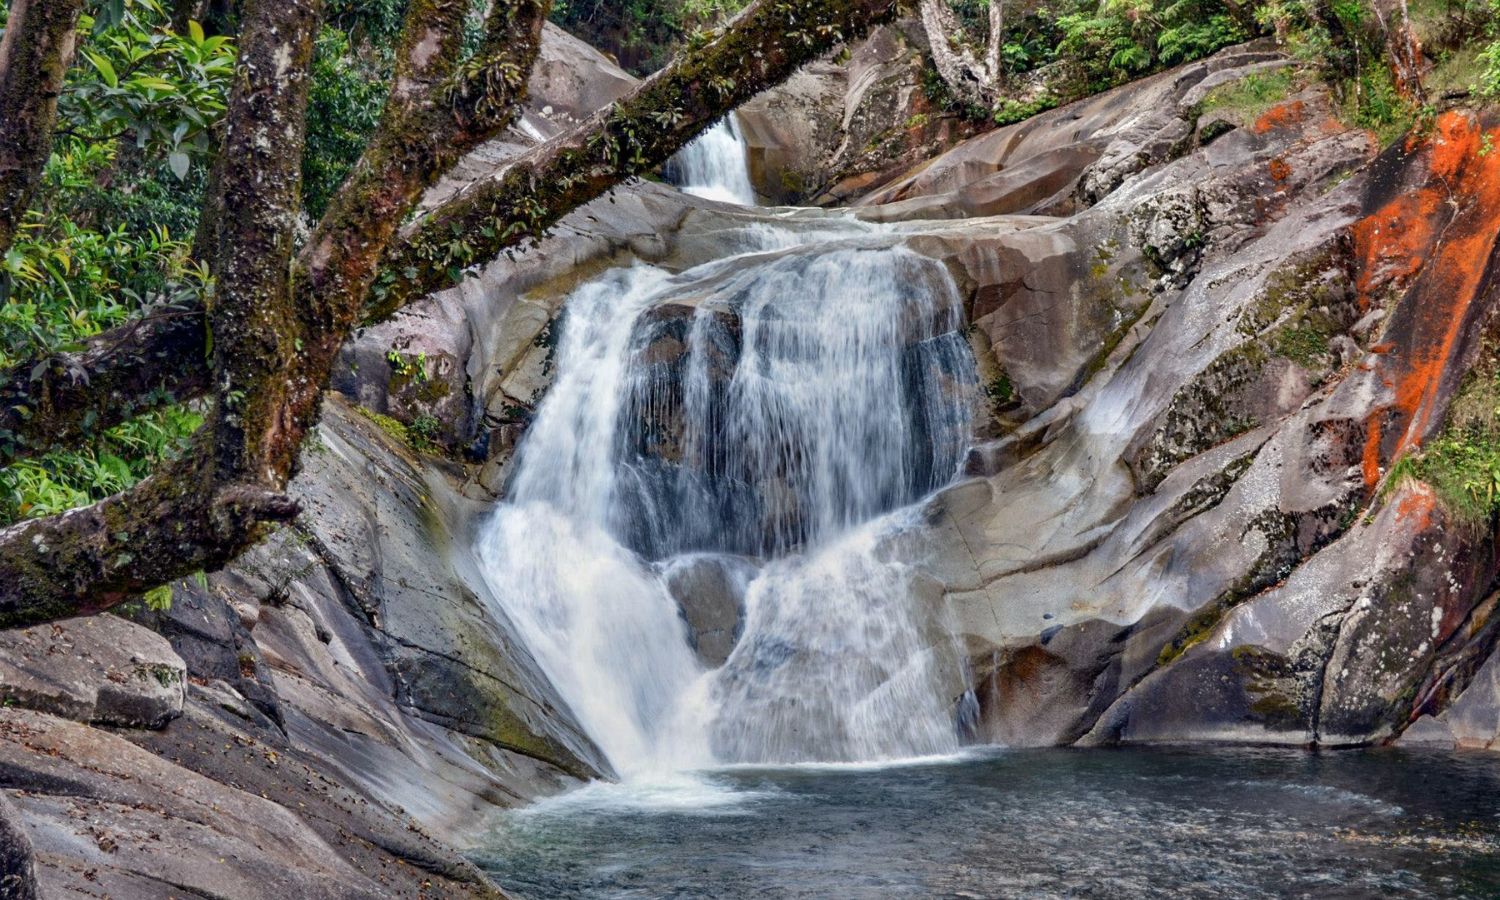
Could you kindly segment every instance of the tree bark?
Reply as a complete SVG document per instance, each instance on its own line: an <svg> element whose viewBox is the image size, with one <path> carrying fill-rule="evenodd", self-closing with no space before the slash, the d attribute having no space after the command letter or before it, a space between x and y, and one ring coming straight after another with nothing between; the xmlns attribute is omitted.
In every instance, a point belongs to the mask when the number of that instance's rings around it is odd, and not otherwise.
<svg viewBox="0 0 1500 900"><path fill-rule="evenodd" d="M221 566L258 539L264 524L294 517L298 507L283 494L301 442L313 424L334 357L348 335L401 216L385 214L409 208L439 171L413 169L415 159L451 164L459 149L428 138L441 133L461 145L508 123L534 56L546 3L520 0L490 15L492 29L511 22L510 34L491 31L477 58L442 74L425 68L426 49L446 39L425 34L403 43L412 79L433 76L426 91L399 84L378 134L294 265L285 266L290 244L289 204L295 197L295 162L302 135L294 113L305 101L305 83L287 80L293 66L304 73L310 56L312 0L260 1L247 7L239 78L230 107L221 177L227 215L220 224L217 290L207 308L213 339L215 409L190 451L134 488L89 507L0 529L0 628L101 611L175 577ZM760 0L718 33L581 128L537 148L500 174L470 187L412 227L398 260L408 260L413 270L388 282L387 302L409 300L451 279L455 260L450 241L436 242L435 235L475 234L465 267L541 234L566 213L664 160L728 111L834 46L894 14L897 0ZM425 4L413 4L408 26L431 24Z"/></svg>
<svg viewBox="0 0 1500 900"><path fill-rule="evenodd" d="M276 405L289 386L277 377L296 348L287 324L292 304L289 263L299 202L301 153L313 39L321 10L321 0L258 0L247 6L235 79L227 112L221 176L226 206L237 213L220 223L215 290L205 310L213 337L215 406L189 451L131 489L89 507L14 525L0 532L0 626L14 626L106 609L175 577L222 565L258 538L263 523L288 519L297 512L296 504L281 494L286 475L274 468L280 428Z"/></svg>
<svg viewBox="0 0 1500 900"><path fill-rule="evenodd" d="M773 68L761 67L767 60L716 41L689 52L654 79L611 111L532 150L474 193L465 192L424 219L424 227L408 230L408 237L393 236L385 283L376 283L364 320L376 321L461 275L430 249L441 239L439 220L451 228L467 216L480 222L467 237L469 248L452 261L485 262L518 245L615 184L662 161L756 91L790 75L800 63L777 52ZM50 393L28 378L40 360L26 362L1 378L0 404L48 409L45 421L14 414L0 415L0 426L13 432L8 440L0 440L0 464L50 446L49 429L63 428L62 439L88 432L96 417L113 425L150 406L152 396L171 403L202 395L209 382L204 336L148 329L132 337L127 324L95 339L101 349L117 344L122 348L67 357L66 369L93 384L107 371L117 402L97 401L85 389ZM298 282L298 293L308 305L334 316L354 292L360 279L347 278L333 262L342 251L368 259L374 233L395 226L407 213L403 203L430 185L450 162L500 129L490 121L488 133L479 127L451 139L435 129L426 143L433 168L417 185L401 180L424 170L416 157L370 149L350 177L366 187L348 187L336 196L302 258L309 273ZM642 164L607 167L601 176L556 192L532 192L529 185L572 178L593 166L577 149L612 142L611 129L627 128L636 120L654 121L657 117L682 116L676 129L662 129ZM799 48L798 57L812 58L895 14L895 1L846 3L845 31L826 30L816 34L816 45ZM768 13L764 0L727 26L730 30L755 29L773 44L776 29L817 4L804 3ZM495 225L472 205L482 193L504 206L535 207L531 220L540 231ZM681 109L665 85L703 95L691 109ZM354 200L387 183L392 192L366 208ZM501 109L504 104L471 92L463 101L475 108ZM739 86L739 90L709 93L696 77ZM519 4L498 4L492 15L521 15ZM176 368L156 379L157 360L170 357ZM394 272L410 260L418 264L407 278ZM509 36L493 41L501 47L513 40ZM128 393L126 385L139 385L137 393ZM334 292L344 299L326 300Z"/></svg>
<svg viewBox="0 0 1500 900"><path fill-rule="evenodd" d="M333 359L348 332L396 226L428 186L462 153L509 123L539 46L548 4L527 0L496 4L489 17L490 32L476 57L459 67L465 4L433 0L411 6L391 100L371 146L295 263L290 259L298 196L308 74L319 0L261 1L248 7L218 173L224 206L236 212L219 223L214 268L218 282L206 310L211 341L213 411L188 452L130 490L86 508L0 530L0 626L15 626L104 610L175 577L221 566L259 538L265 524L293 517L298 506L282 494L307 431L314 423ZM148 376L153 369L137 347L115 373L117 379ZM144 349L155 348L165 334L151 329ZM191 345L193 330L184 325L183 340ZM200 324L201 347L210 345Z"/></svg>
<svg viewBox="0 0 1500 900"><path fill-rule="evenodd" d="M990 32L988 37L986 63L991 85L996 85L1001 81L1003 60L1003 48L1005 35L1004 12L1004 0L989 0L989 26Z"/></svg>
<svg viewBox="0 0 1500 900"><path fill-rule="evenodd" d="M0 375L0 465L82 441L147 411L204 395L210 387L203 311L201 307L184 310L168 310L153 314L89 340L81 351L32 359Z"/></svg>
<svg viewBox="0 0 1500 900"><path fill-rule="evenodd" d="M77 22L82 8L82 0L13 0L0 46L0 255L10 248L52 147L58 99L75 47Z"/></svg>
<svg viewBox="0 0 1500 900"><path fill-rule="evenodd" d="M998 0L992 0L990 16L992 34L989 55L994 60L993 69L974 57L958 38L960 27L946 0L920 0L920 12L934 66L940 78L960 101L987 109L993 104L992 94L999 71L999 41L1003 41L1003 27L998 21Z"/></svg>
<svg viewBox="0 0 1500 900"><path fill-rule="evenodd" d="M491 7L482 44L463 72L457 72L466 9L462 4L427 2L411 6L397 56L396 84L380 127L345 185L341 186L298 262L295 286L298 310L323 310L328 328L335 317L352 318L363 301L380 260L399 225L422 195L456 160L505 128L524 93L525 78L539 50L548 4L539 0L510 0ZM0 375L0 466L91 435L149 409L202 396L210 389L209 345L201 305L123 325L91 340L83 352L30 359ZM212 260L220 247L218 229L224 154L219 153L212 171L193 255Z"/></svg>

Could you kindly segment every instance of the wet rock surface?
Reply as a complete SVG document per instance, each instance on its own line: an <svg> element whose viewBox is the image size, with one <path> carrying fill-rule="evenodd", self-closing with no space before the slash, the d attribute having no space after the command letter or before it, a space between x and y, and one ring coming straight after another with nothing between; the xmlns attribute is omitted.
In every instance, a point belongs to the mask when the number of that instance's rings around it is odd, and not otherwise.
<svg viewBox="0 0 1500 900"><path fill-rule="evenodd" d="M1119 90L1110 105L1090 100L968 142L868 199L873 217L964 213L968 189L1067 145L1100 149L1049 209L1066 217L1007 221L1015 234L913 244L946 257L969 273L980 368L996 380L994 439L974 448L968 479L936 498L938 568L973 662L983 737L1015 745L1222 740L1343 746L1391 741L1417 719L1411 740L1486 747L1500 728L1494 713L1490 595L1498 573L1490 525L1456 522L1443 499L1391 469L1441 430L1447 409L1479 355L1497 303L1492 268L1494 163L1476 150L1496 124L1460 110L1441 115L1433 135L1381 151L1366 134L1341 124L1320 88L1294 86L1288 96L1205 137L1204 91L1284 63L1253 44Z"/></svg>

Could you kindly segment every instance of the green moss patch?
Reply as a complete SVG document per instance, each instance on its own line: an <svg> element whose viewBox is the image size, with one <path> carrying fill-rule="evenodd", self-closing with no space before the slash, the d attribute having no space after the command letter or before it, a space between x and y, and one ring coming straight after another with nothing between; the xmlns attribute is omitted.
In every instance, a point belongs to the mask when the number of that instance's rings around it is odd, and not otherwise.
<svg viewBox="0 0 1500 900"><path fill-rule="evenodd" d="M1252 73L1238 80L1211 90L1204 98L1199 107L1200 115L1211 113L1229 114L1244 121L1252 121L1300 89L1302 85L1300 73L1294 67L1285 67L1266 73Z"/></svg>

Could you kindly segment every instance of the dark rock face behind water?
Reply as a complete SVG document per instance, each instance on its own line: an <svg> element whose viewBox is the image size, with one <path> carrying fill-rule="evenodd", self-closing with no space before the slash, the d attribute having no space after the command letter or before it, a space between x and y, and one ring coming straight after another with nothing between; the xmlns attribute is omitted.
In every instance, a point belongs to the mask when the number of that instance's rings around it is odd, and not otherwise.
<svg viewBox="0 0 1500 900"><path fill-rule="evenodd" d="M839 150L899 127L916 109L904 38L889 29L854 50L848 65L816 67L742 116L760 184L830 184L867 220L901 224L878 239L944 262L964 293L968 340L990 394L964 476L930 502L935 551L930 600L953 605L978 696L977 738L1015 745L1212 740L1337 746L1395 741L1500 749L1500 617L1493 616L1497 558L1492 528L1457 521L1422 483L1385 484L1392 463L1441 429L1450 403L1495 335L1495 240L1500 231L1500 154L1484 153L1497 122L1461 111L1439 117L1432 138L1379 151L1370 135L1339 123L1325 92L1313 86L1252 117L1199 111L1208 90L1289 64L1267 45L1250 45L969 140L909 171L900 152L874 160ZM323 424L294 487L309 512L228 571L177 586L172 610L9 635L0 645L0 770L1 860L28 838L44 889L134 897L181 891L232 897L482 895L494 890L455 850L483 827L485 814L605 773L607 766L490 602L471 554L474 522L505 489L513 449L549 380L560 305L573 285L635 258L678 269L736 253L735 229L766 217L643 183L577 212L543 245L361 334L347 348ZM629 88L629 76L556 35L528 122L545 134ZM685 570L672 576L701 660L723 661L742 628L742 572ZM846 97L841 124L811 122L816 161L789 157L791 110L834 92ZM434 419L438 454L413 453L408 429L359 414L354 403L409 423ZM469 172L504 163L503 141L465 163ZM957 138L935 125L903 148ZM819 219L805 212L774 217L786 229ZM673 346L653 348L670 370Z"/></svg>

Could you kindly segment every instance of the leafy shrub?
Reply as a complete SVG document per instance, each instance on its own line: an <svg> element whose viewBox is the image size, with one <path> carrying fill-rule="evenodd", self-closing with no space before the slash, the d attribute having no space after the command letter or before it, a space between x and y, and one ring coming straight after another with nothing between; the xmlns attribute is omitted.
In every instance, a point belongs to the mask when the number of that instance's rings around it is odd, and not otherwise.
<svg viewBox="0 0 1500 900"><path fill-rule="evenodd" d="M164 156L173 174L185 179L194 161L206 157L211 148L211 130L223 114L236 54L228 36L206 36L198 22L190 23L187 34L180 35L170 29L167 13L156 0L134 0L114 26L95 29L78 54L89 65L73 67L59 101L59 120L66 135L92 141L111 141L126 137L145 155ZM90 28L96 23L90 18L83 25Z"/></svg>
<svg viewBox="0 0 1500 900"><path fill-rule="evenodd" d="M384 19L377 16L368 31L384 43L357 44L355 34L325 25L316 39L308 113L309 121L318 122L318 128L309 129L302 165L304 207L310 216L318 217L359 158L380 117L387 93L392 62L390 42L395 35L384 30ZM354 17L352 13L345 16L354 22L356 31L366 27L367 18Z"/></svg>

